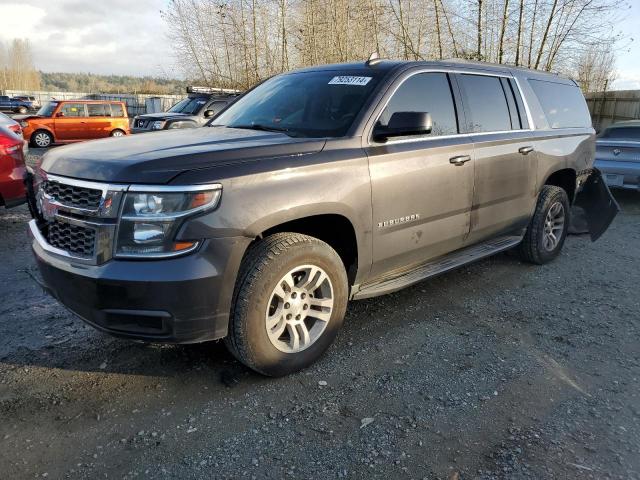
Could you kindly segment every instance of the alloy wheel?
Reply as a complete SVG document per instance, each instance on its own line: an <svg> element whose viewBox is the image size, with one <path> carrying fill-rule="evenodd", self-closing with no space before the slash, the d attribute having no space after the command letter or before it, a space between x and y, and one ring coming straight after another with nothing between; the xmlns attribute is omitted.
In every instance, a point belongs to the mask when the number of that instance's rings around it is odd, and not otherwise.
<svg viewBox="0 0 640 480"><path fill-rule="evenodd" d="M277 284L271 294L265 317L267 334L274 347L285 353L298 353L308 348L318 340L326 328L333 312L334 305L333 288L330 278L322 268L314 265L301 265L289 271Z"/></svg>
<svg viewBox="0 0 640 480"><path fill-rule="evenodd" d="M543 247L549 252L554 250L558 245L562 237L565 223L565 214L564 207L561 202L555 202L549 209L545 221L543 235Z"/></svg>
<svg viewBox="0 0 640 480"><path fill-rule="evenodd" d="M35 135L34 140L35 143L38 147L45 148L49 146L51 142L50 136L46 133L40 132Z"/></svg>

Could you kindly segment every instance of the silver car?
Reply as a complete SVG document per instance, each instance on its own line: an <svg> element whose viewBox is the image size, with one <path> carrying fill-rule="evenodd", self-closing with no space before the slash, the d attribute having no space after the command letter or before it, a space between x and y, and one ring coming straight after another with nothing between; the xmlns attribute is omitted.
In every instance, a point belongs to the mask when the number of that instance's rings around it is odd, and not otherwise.
<svg viewBox="0 0 640 480"><path fill-rule="evenodd" d="M632 189L636 190L640 189L640 120L632 120L613 124L606 128L599 136L596 142L596 158L594 166L601 170L604 178L609 187Z"/></svg>

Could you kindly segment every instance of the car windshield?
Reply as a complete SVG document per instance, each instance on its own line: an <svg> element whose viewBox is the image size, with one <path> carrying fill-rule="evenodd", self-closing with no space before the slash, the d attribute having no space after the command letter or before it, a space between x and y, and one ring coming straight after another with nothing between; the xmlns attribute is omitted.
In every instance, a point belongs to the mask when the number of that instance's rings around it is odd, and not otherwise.
<svg viewBox="0 0 640 480"><path fill-rule="evenodd" d="M50 117L58 104L58 102L48 102L40 108L37 112L36 115L42 116L45 117Z"/></svg>
<svg viewBox="0 0 640 480"><path fill-rule="evenodd" d="M277 76L266 81L239 99L218 116L209 126L220 126L282 132L290 136L315 138L344 136L376 86L383 73L367 69L349 72L323 71L294 73Z"/></svg>
<svg viewBox="0 0 640 480"><path fill-rule="evenodd" d="M205 104L207 100L203 98L185 98L170 108L167 112L178 113L182 113L191 115L196 114L201 107Z"/></svg>
<svg viewBox="0 0 640 480"><path fill-rule="evenodd" d="M603 132L600 138L612 139L627 140L640 141L640 127L616 127L607 129Z"/></svg>

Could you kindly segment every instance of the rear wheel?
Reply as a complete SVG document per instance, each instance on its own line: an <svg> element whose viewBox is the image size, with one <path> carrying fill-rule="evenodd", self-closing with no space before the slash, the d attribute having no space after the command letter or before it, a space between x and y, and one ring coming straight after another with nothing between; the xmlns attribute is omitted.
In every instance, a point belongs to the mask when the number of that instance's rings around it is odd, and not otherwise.
<svg viewBox="0 0 640 480"><path fill-rule="evenodd" d="M242 363L259 372L271 376L281 376L303 369L317 360L332 343L342 325L346 309L348 294L347 277L342 261L333 248L316 238L294 233L279 233L268 237L253 246L244 259L237 283L228 336L225 341L230 350Z"/></svg>
<svg viewBox="0 0 640 480"><path fill-rule="evenodd" d="M17 109L17 113L22 114L26 114L28 110L26 107L22 106Z"/></svg>
<svg viewBox="0 0 640 480"><path fill-rule="evenodd" d="M44 130L38 130L31 135L30 144L32 147L45 148L49 147L53 142L53 136L48 132Z"/></svg>
<svg viewBox="0 0 640 480"><path fill-rule="evenodd" d="M558 186L545 185L540 193L534 215L528 227L522 242L519 247L520 256L526 261L537 264L544 264L558 256L565 242L569 224L569 203L566 191Z"/></svg>
<svg viewBox="0 0 640 480"><path fill-rule="evenodd" d="M111 137L120 137L125 136L125 132L123 130L119 129L114 129L110 134Z"/></svg>

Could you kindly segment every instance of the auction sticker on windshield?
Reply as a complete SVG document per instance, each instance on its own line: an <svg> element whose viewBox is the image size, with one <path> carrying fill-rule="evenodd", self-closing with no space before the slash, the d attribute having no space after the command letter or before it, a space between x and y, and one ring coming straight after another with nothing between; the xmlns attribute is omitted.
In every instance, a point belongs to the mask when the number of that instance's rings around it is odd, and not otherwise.
<svg viewBox="0 0 640 480"><path fill-rule="evenodd" d="M364 86L368 84L372 77L356 76L334 76L327 84L334 85L355 85Z"/></svg>

